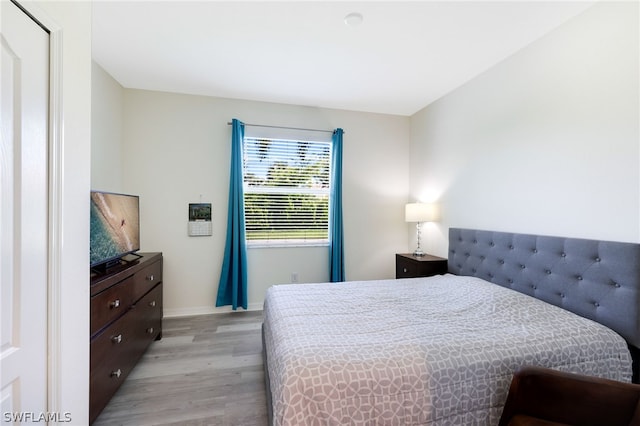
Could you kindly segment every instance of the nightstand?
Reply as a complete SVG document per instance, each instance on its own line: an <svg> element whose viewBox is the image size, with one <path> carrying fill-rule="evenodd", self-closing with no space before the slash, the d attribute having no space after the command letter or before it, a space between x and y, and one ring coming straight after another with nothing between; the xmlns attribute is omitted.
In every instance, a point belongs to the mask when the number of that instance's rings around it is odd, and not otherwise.
<svg viewBox="0 0 640 426"><path fill-rule="evenodd" d="M447 273L447 259L435 256L429 255L418 257L408 253L406 254L396 254L396 278L428 277L435 275Z"/></svg>

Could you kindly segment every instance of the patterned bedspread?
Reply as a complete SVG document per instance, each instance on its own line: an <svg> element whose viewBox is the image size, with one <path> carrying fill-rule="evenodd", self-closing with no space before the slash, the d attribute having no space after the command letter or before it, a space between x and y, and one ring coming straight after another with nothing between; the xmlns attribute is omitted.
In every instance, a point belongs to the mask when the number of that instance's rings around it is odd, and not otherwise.
<svg viewBox="0 0 640 426"><path fill-rule="evenodd" d="M271 385L274 425L494 425L498 423L514 369L524 364L537 365L624 381L631 381L631 359L624 340L608 328L536 299L476 278L445 275L427 278L395 280L272 286L267 292L264 308L265 349Z"/></svg>

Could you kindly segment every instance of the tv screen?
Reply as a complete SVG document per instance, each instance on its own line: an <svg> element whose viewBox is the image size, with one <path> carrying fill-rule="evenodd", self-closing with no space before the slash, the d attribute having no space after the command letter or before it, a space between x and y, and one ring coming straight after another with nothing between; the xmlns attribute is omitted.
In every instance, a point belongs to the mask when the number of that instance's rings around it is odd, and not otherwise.
<svg viewBox="0 0 640 426"><path fill-rule="evenodd" d="M134 195L119 194L97 191L91 191L90 198L90 266L92 267L116 261L127 254L140 250L139 215L139 197Z"/></svg>

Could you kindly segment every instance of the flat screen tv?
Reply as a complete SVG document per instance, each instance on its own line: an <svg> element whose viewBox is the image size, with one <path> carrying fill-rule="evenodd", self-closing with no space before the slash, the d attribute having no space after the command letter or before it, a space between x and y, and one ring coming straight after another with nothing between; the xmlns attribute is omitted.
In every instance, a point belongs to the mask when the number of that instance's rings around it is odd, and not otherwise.
<svg viewBox="0 0 640 426"><path fill-rule="evenodd" d="M139 206L139 197L135 195L129 195L98 191L91 191L90 198L90 268L101 267L107 268L116 264L120 263L121 258L128 254L132 254L140 249Z"/></svg>

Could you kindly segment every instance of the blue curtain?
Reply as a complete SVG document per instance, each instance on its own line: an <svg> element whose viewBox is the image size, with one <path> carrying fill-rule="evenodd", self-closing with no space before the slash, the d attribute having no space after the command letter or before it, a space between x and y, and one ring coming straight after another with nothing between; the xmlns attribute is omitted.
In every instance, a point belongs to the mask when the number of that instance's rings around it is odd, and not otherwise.
<svg viewBox="0 0 640 426"><path fill-rule="evenodd" d="M242 147L244 136L244 124L237 119L233 119L232 126L232 145L227 228L225 254L218 289L216 306L232 305L234 311L240 306L247 310L247 265L243 190L242 167Z"/></svg>
<svg viewBox="0 0 640 426"><path fill-rule="evenodd" d="M340 282L345 281L344 254L343 220L342 209L342 158L343 130L339 128L334 131L332 138L332 183L330 199L330 209L331 207L329 222L330 243L329 247L330 269L330 282Z"/></svg>

